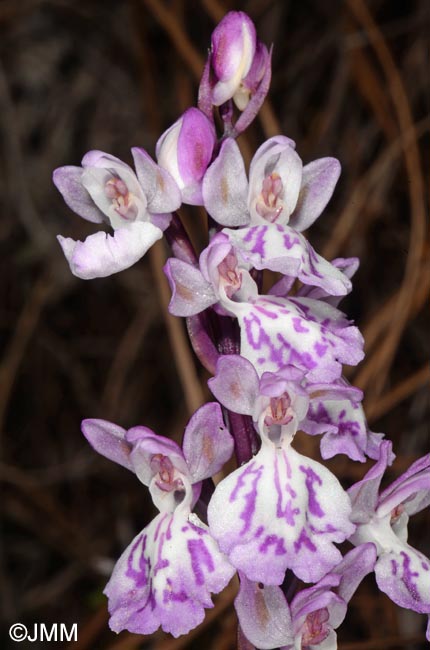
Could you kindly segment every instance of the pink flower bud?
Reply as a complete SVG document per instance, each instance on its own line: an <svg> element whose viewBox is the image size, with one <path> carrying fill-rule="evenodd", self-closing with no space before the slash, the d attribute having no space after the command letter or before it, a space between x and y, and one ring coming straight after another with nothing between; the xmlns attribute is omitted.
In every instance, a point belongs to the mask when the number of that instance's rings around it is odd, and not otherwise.
<svg viewBox="0 0 430 650"><path fill-rule="evenodd" d="M238 11L232 11L227 14L215 29L212 35L211 62L216 81L213 91L212 101L214 105L218 106L235 97L236 93L241 94L241 83L247 76L251 69L256 51L256 33L254 25L250 19L245 13ZM242 106L244 101L238 103Z"/></svg>
<svg viewBox="0 0 430 650"><path fill-rule="evenodd" d="M181 192L183 202L194 205L203 204L201 187L203 177L211 160L216 138L214 126L202 112L196 108L190 108L161 136L156 145L156 154L159 165L168 171L176 182Z"/></svg>

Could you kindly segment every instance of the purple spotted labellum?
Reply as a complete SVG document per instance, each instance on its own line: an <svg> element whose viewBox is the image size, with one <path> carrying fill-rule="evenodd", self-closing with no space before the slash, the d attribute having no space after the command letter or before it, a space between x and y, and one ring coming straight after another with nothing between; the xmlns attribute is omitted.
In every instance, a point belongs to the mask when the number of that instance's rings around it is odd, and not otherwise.
<svg viewBox="0 0 430 650"><path fill-rule="evenodd" d="M384 592L396 603L405 608L430 615L430 560L419 551L407 543L407 526L409 517L430 505L430 454L419 459L400 477L379 494L381 480L391 459L391 443L383 441L379 460L369 471L363 479L348 490L352 503L352 519L358 527L350 540L355 544L366 542L372 542L376 545L378 558L375 567L375 575L379 588ZM430 642L429 628L426 635Z"/></svg>
<svg viewBox="0 0 430 650"><path fill-rule="evenodd" d="M352 534L355 528L349 519L351 507L348 497L335 476L319 463L300 454L290 446L295 432L294 427L280 432L272 441L271 435L272 431L270 425L259 432L262 440L261 448L255 456L219 483L209 503L208 518L211 533L219 543L221 550L227 554L231 563L250 580L269 585L278 585L282 583L287 569L291 569L297 577L306 582L316 582L341 560L341 555L333 542L342 542ZM290 404L291 422L297 423L301 415L294 415ZM297 405L302 408L300 401L295 401Z"/></svg>
<svg viewBox="0 0 430 650"><path fill-rule="evenodd" d="M83 218L94 223L109 225L114 231L113 235L100 231L88 237L83 242L57 236L73 274L82 279L90 279L107 276L125 269L137 262L156 241L160 239L171 218L171 212L179 207L181 202L179 190L173 178L156 164L143 149L133 148L132 152L136 169L136 173L128 165L112 155L97 151L91 151L84 156L81 167L66 166L55 170L53 180L68 206Z"/></svg>
<svg viewBox="0 0 430 650"><path fill-rule="evenodd" d="M203 201L201 189L202 180L211 159L216 139L214 125L198 108L189 108L159 139L156 146L156 154L159 165L170 173L175 180L181 192L182 202L194 205L202 205Z"/></svg>
<svg viewBox="0 0 430 650"><path fill-rule="evenodd" d="M295 150L295 142L284 136L275 136L264 143L257 151L251 163L248 182L242 157L235 139L229 138L224 141L217 157L208 169L203 182L203 193L204 205L213 219L222 225L229 227L272 224L288 225L295 230L300 232L306 229L318 218L330 199L340 174L340 164L335 158L321 158L303 166L301 159Z"/></svg>
<svg viewBox="0 0 430 650"><path fill-rule="evenodd" d="M238 303L230 301L227 308L238 318L241 334L240 354L253 364L259 375L265 372L276 372L288 365L294 365L306 372L310 382L333 382L341 376L342 364L355 365L363 358L363 339L358 329L350 324L343 313L323 302L306 298L296 298L284 299L273 296L261 296L252 303Z"/></svg>
<svg viewBox="0 0 430 650"><path fill-rule="evenodd" d="M204 619L204 608L212 607L211 594L220 592L232 577L234 570L203 523L191 511L200 493L202 480L218 472L231 455L233 448L233 440L224 425L219 404L210 403L198 409L186 427L182 449L172 440L158 436L147 427L135 427L127 431L116 425L102 420L85 420L82 424L82 431L97 452L133 471L144 484L148 486L153 500L160 512L134 539L118 561L104 593L109 597L110 627L117 632L126 629L134 633L150 634L160 627L174 636L185 634Z"/></svg>

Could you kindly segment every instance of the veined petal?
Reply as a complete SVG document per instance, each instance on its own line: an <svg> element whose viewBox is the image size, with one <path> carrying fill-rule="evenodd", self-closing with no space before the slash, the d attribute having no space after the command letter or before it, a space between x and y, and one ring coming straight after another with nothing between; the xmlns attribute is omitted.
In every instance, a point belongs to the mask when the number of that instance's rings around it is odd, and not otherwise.
<svg viewBox="0 0 430 650"><path fill-rule="evenodd" d="M224 423L221 408L218 403L212 402L204 405L196 411L190 420L186 428L183 441L183 451L193 483L211 477L220 471L222 467L230 458L233 452L234 442Z"/></svg>
<svg viewBox="0 0 430 650"><path fill-rule="evenodd" d="M205 279L199 269L183 261L176 258L169 258L164 267L164 271L168 279L172 293L172 297L169 306L170 313L176 316L190 316L199 313L217 301L216 297L211 284Z"/></svg>
<svg viewBox="0 0 430 650"><path fill-rule="evenodd" d="M270 585L282 584L287 567L292 569L299 578L306 582L316 582L343 558L332 542L341 542L354 532L354 527L349 520L350 504L348 497L333 474L318 463L299 454L292 448L276 449L274 445L265 441L255 457L219 483L209 504L208 517L211 532L234 566L244 573L248 579Z"/></svg>
<svg viewBox="0 0 430 650"><path fill-rule="evenodd" d="M402 607L414 610L420 613L430 613L430 561L422 553L405 544L401 548L382 554L375 564L375 575L378 586L385 593L396 603Z"/></svg>
<svg viewBox="0 0 430 650"><path fill-rule="evenodd" d="M294 641L291 616L287 601L280 587L274 586L265 586L248 580L245 576L241 574L240 581L240 589L235 601L235 607L241 627L245 636L256 648L263 650L270 650Z"/></svg>
<svg viewBox="0 0 430 650"><path fill-rule="evenodd" d="M199 624L204 618L204 608L212 608L211 593L219 593L232 577L234 570L220 552L205 526L194 516L180 510L171 514L161 513L135 538L120 558L105 591L109 599L110 627L117 632L126 629L134 633L151 634L161 626L163 630L177 637L188 632Z"/></svg>
<svg viewBox="0 0 430 650"><path fill-rule="evenodd" d="M259 379L254 367L248 360L238 355L226 355L220 357L217 363L216 373L214 377L208 381L208 386L218 401L225 407L234 412L247 415L252 415L255 406L255 402L259 394Z"/></svg>
<svg viewBox="0 0 430 650"><path fill-rule="evenodd" d="M296 207L290 221L290 225L295 229L301 232L309 227L320 215L329 201L332 195L341 171L341 166L337 159L328 157L315 160L303 167L302 183Z"/></svg>
<svg viewBox="0 0 430 650"><path fill-rule="evenodd" d="M95 223L103 223L104 219L104 214L94 203L90 195L82 183L82 175L83 171L81 167L71 166L65 166L56 169L53 174L53 182L62 195L66 203L76 214L89 221Z"/></svg>
<svg viewBox="0 0 430 650"><path fill-rule="evenodd" d="M152 213L169 213L179 208L181 204L181 193L176 183L170 174L165 170L157 165L143 148L133 147L132 153L139 182L142 187L148 203L148 210Z"/></svg>
<svg viewBox="0 0 430 650"><path fill-rule="evenodd" d="M149 222L136 222L117 230L111 235L101 231L89 236L82 242L60 236L57 237L73 274L82 279L90 279L108 276L128 268L138 261L155 242L162 237L162 231Z"/></svg>
<svg viewBox="0 0 430 650"><path fill-rule="evenodd" d="M236 249L239 250L243 259L257 269L268 269L279 272L289 277L297 278L303 283L322 288L330 295L345 295L351 291L351 283L348 277L340 270L318 255L306 239L299 233L285 225L271 224L233 230L223 229Z"/></svg>
<svg viewBox="0 0 430 650"><path fill-rule="evenodd" d="M284 299L275 297L261 296L252 303L239 303L229 302L228 309L238 317L241 333L241 355L250 360L259 374L266 372L276 372L286 365L295 365L308 373L308 380L330 382L338 378L342 371L342 362L353 366L363 358L363 339L357 328L351 327L341 312L324 303L307 299Z"/></svg>

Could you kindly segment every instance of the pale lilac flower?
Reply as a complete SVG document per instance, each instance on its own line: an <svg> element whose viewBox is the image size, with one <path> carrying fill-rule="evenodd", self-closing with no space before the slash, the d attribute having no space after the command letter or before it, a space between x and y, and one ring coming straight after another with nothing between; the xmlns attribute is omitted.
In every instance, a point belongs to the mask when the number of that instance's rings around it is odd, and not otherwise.
<svg viewBox="0 0 430 650"><path fill-rule="evenodd" d="M222 554L207 528L191 510L200 495L201 481L217 473L232 454L233 440L224 425L219 404L209 403L199 409L191 419L185 430L182 450L174 441L158 436L147 427L135 427L127 431L116 425L102 420L85 420L82 424L82 431L96 451L136 473L137 477L148 487L155 505L160 511L156 518L137 535L118 561L104 593L109 597L110 627L117 632L126 629L134 633L150 634L160 627L175 636L187 633L204 619L204 608L212 607L211 594L222 590L234 574L234 569Z"/></svg>
<svg viewBox="0 0 430 650"><path fill-rule="evenodd" d="M216 138L214 126L210 120L197 108L190 108L170 127L160 137L156 146L156 155L159 165L170 173L175 180L181 192L182 202L194 205L199 205L203 203L201 186L203 177L211 160Z"/></svg>
<svg viewBox="0 0 430 650"><path fill-rule="evenodd" d="M69 207L86 220L99 224L106 224L114 230L113 236L101 231L87 237L84 242L57 236L73 274L82 279L90 279L107 276L125 269L137 262L155 242L162 237L163 230L168 226L172 211L181 206L180 194L175 182L166 171L158 167L143 149L133 147L132 152L136 169L136 174L128 165L112 155L97 151L87 152L82 161L82 167L67 166L56 169L53 175L53 180Z"/></svg>
<svg viewBox="0 0 430 650"><path fill-rule="evenodd" d="M378 557L375 567L376 580L380 589L384 592L396 603L402 607L430 615L430 560L407 543L407 527L409 516L418 512L430 505L430 454L419 459L401 476L383 491L379 493L381 480L390 461L391 451L391 443L386 441L381 444L380 459L369 471L363 479L348 490L353 506L352 519L357 525L357 530L350 540L355 544L366 542L372 542L376 545ZM426 635L430 642L429 627Z"/></svg>
<svg viewBox="0 0 430 650"><path fill-rule="evenodd" d="M308 228L320 215L331 197L340 174L340 164L335 158L323 158L315 160L303 167L302 162L295 150L295 143L289 138L282 136L275 136L260 146L251 162L248 182L242 157L235 139L228 138L224 141L217 157L208 169L203 182L203 193L204 205L213 219L222 225L231 227L274 223L290 227L300 232Z"/></svg>
<svg viewBox="0 0 430 650"><path fill-rule="evenodd" d="M322 435L321 444L321 454L324 459L330 458L338 454L345 454L353 460L364 462L367 455L379 458L378 445L381 441L378 436L383 436L369 431L363 409L361 405L362 392L341 378L332 383L313 383L308 381L306 373L295 366L286 366L275 373L265 372L260 379L254 367L247 359L237 355L226 355L218 358L215 376L207 382L211 390L220 403L233 412L251 416L258 433L267 435L270 431L271 438L288 435L288 431L299 429L311 435Z"/></svg>
<svg viewBox="0 0 430 650"><path fill-rule="evenodd" d="M199 268L176 258L169 258L164 268L172 291L172 296L168 311L177 316L188 316L199 313L211 305L219 307L222 314L229 313L228 306L232 300L251 301L258 296L257 286L249 272L250 265L239 261L234 248L225 234L219 233L213 237L211 243L201 254Z"/></svg>
<svg viewBox="0 0 430 650"><path fill-rule="evenodd" d="M272 228L267 225L236 230L225 229L214 236L208 246L202 251L199 261L199 268L181 260L170 258L164 268L172 289L172 298L170 309L173 314L183 316L198 313L209 306L219 302L224 309L229 310L228 300L232 299L237 302L252 302L258 295L257 287L249 272L251 268L262 269L266 268L286 274L269 293L284 295L297 278L311 287L319 287L323 295L345 295L352 287L347 274L318 255L303 236L285 226Z"/></svg>
<svg viewBox="0 0 430 650"><path fill-rule="evenodd" d="M254 646L260 650L271 650L279 647L283 650L303 650L301 649L335 650L337 646L336 630L345 618L348 602L365 576L373 570L376 557L374 544L365 544L348 552L341 562L314 586L300 591L294 597L289 605L280 587L259 585L248 580L242 574L240 590L235 602L236 609L241 627L245 635Z"/></svg>
<svg viewBox="0 0 430 650"><path fill-rule="evenodd" d="M272 440L271 426L260 431L262 443L259 451L253 458L222 480L217 486L208 507L208 520L211 533L218 542L222 551L228 555L230 562L250 580L269 585L278 585L282 583L287 569L291 569L297 577L306 582L316 582L338 563L342 557L334 542L342 542L352 534L355 528L349 519L351 507L348 497L335 476L321 464L300 454L290 446L295 432L294 426L276 430ZM293 423L300 419L300 414L294 415L290 404L288 415ZM303 406L299 400L295 400L300 410Z"/></svg>
<svg viewBox="0 0 430 650"><path fill-rule="evenodd" d="M342 363L354 365L363 359L363 339L358 329L350 324L344 314L326 302L307 298L282 298L275 296L259 296L256 284L249 273L250 263L242 260L240 250L234 247L225 233L218 233L200 256L200 269L180 260L171 259L166 263L165 271L172 289L172 298L168 309L175 315L191 316L215 304L221 313L236 316L240 327L240 354L249 360L260 375L265 372L276 372L288 365L294 365L307 372L310 382L331 382L341 376ZM296 269L297 274L303 266L299 265Z"/></svg>

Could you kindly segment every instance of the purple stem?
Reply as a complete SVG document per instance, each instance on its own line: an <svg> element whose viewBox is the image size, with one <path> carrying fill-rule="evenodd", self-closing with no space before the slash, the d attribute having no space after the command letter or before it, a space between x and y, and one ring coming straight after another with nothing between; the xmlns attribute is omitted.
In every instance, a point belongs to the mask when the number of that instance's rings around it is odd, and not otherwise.
<svg viewBox="0 0 430 650"><path fill-rule="evenodd" d="M202 313L186 318L187 329L194 352L202 364L211 374L215 374L216 365L219 355L217 350L210 335L211 327L207 311Z"/></svg>
<svg viewBox="0 0 430 650"><path fill-rule="evenodd" d="M175 257L190 264L196 265L198 261L197 255L186 231L177 213L173 211L170 224L164 233L173 253Z"/></svg>

